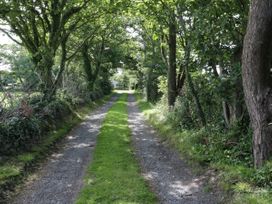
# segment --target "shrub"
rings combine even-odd
[[[110,94],[112,90],[112,86],[110,81],[108,80],[103,80],[105,81],[101,82],[102,91],[104,95],[106,95]]]
[[[250,132],[242,134],[240,130],[239,132],[239,127],[235,126],[229,130],[222,130],[215,126],[210,126],[197,130],[198,129],[193,130],[189,137],[187,138],[190,142],[190,145],[194,147],[194,155],[197,155],[203,161],[213,161],[213,162],[229,164],[234,165],[241,165],[250,166],[252,162],[251,146],[250,137]]]
[[[167,114],[167,118],[170,123],[175,127],[179,129],[190,129],[194,127],[194,124],[191,113],[190,114],[189,104],[186,98],[181,99],[179,96],[176,100],[175,106],[173,110]]]
[[[32,95],[31,95],[29,99],[29,103],[31,106],[40,104],[41,102],[42,104],[42,100],[43,96],[42,93],[37,93]]]
[[[0,153],[4,155],[14,154],[14,153],[22,151],[27,150],[41,139],[41,135],[45,133],[49,129],[54,128],[57,122],[69,114],[71,111],[68,104],[60,99],[56,99],[49,103],[43,102],[40,100],[40,96],[36,96],[31,98],[28,103],[24,100],[22,100],[20,107],[17,108],[10,112],[8,116],[2,119],[0,127]]]
[[[19,106],[11,110],[6,111],[5,115],[0,118],[1,121],[0,126],[0,155],[9,155],[14,154],[21,151],[28,150],[33,144],[37,143],[41,139],[41,135],[45,135],[49,129],[50,130],[55,129],[59,122],[65,117],[72,113],[72,109],[84,104],[85,104],[91,100],[89,99],[96,100],[100,98],[105,94],[101,90],[95,91],[88,94],[84,94],[85,98],[75,96],[66,90],[62,90],[57,92],[57,97],[50,101],[42,101],[42,94],[36,93],[27,98],[22,99]],[[104,91],[107,93],[107,90]]]
[[[101,90],[97,90],[90,93],[90,99],[93,101],[97,100],[103,97],[104,94],[103,93]]]
[[[37,113],[37,114],[41,114],[43,118],[44,117],[50,119],[54,121],[56,121],[62,118],[70,113],[69,105],[65,102],[59,99],[54,99],[56,100],[52,101],[45,106],[43,108],[41,113]]]
[[[27,150],[32,146],[30,145],[36,142],[37,142],[40,137],[40,123],[38,119],[32,116],[30,117],[26,117],[21,115],[17,115],[7,119],[7,120],[1,123],[0,128],[0,147],[1,145],[0,152],[1,154],[6,155],[18,152],[18,151]]]
[[[259,186],[272,187],[272,161],[268,161],[263,167],[257,170],[256,169],[255,177],[254,175],[253,181]]]
[[[70,92],[66,90],[59,90],[58,93],[57,100],[60,100],[67,103],[72,106],[76,106],[84,104],[89,100],[89,98],[87,92],[84,96],[84,98],[76,95],[74,95]]]

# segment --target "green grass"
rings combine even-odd
[[[7,178],[12,176],[16,176],[20,174],[20,169],[18,167],[10,165],[4,165],[0,167],[0,184],[2,180],[3,181]]]
[[[145,181],[141,176],[139,167],[133,153],[131,145],[131,132],[128,126],[127,99],[127,94],[123,94],[116,104],[109,111],[102,125],[101,131],[99,135],[94,155],[93,161],[88,168],[86,177],[85,178],[85,185],[80,194],[77,204],[84,204],[101,203],[105,204],[109,203],[128,204],[149,204],[156,203],[156,199],[153,193],[149,189]]]
[[[136,94],[137,103],[140,109],[153,127],[158,131],[160,136],[165,140],[167,140],[170,144],[181,152],[182,155],[195,165],[204,164],[209,167],[218,171],[218,183],[215,187],[219,187],[226,195],[221,195],[227,197],[227,203],[238,204],[272,204],[272,189],[269,187],[263,187],[261,188],[257,186],[254,179],[258,176],[262,177],[271,175],[271,168],[267,168],[265,173],[263,169],[257,171],[240,163],[236,164],[226,157],[226,153],[218,151],[218,149],[209,149],[210,147],[203,148],[201,143],[207,134],[218,134],[213,132],[210,132],[204,129],[198,130],[186,130],[178,131],[167,121],[160,119],[161,115],[161,112],[157,110],[155,106],[145,101],[140,94]],[[212,155],[206,155],[207,151],[213,152],[213,160],[206,160]],[[218,145],[220,148],[220,139]]]
[[[49,132],[40,142],[40,143],[34,146],[30,151],[5,159],[5,162],[0,163],[0,202],[6,202],[9,192],[15,188],[19,184],[30,174],[33,172],[33,167],[37,166],[39,162],[47,156],[51,151],[55,149],[55,144],[67,135],[70,130],[75,126],[84,120],[85,117],[95,108],[99,106],[108,101],[111,95],[109,95],[100,100],[88,104],[80,108],[73,110],[73,114],[67,117],[59,124],[57,129]]]

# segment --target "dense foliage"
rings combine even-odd
[[[270,53],[271,38],[268,30],[271,23],[271,3],[267,0],[252,0],[250,9],[250,0],[142,0],[138,1],[120,0],[105,0],[97,1],[83,0],[63,1],[59,0],[33,1],[0,0],[0,31],[12,39],[17,45],[0,45],[0,65],[6,69],[0,69],[0,136],[1,154],[8,154],[23,150],[40,139],[44,129],[52,126],[70,112],[73,107],[82,105],[110,93],[113,87],[121,89],[135,89],[143,93],[147,101],[156,104],[156,120],[170,126],[177,134],[176,140],[182,140],[192,148],[189,152],[204,163],[221,163],[229,165],[239,165],[249,169],[260,168],[252,180],[260,186],[271,186],[271,179],[266,172],[271,172],[271,165],[268,161],[272,155],[271,122],[272,87]]]
[[[81,1],[71,2],[50,1],[46,3],[40,2],[34,2],[0,1],[1,8],[0,13],[1,23],[6,25],[0,28],[2,32],[11,38],[16,44],[2,44],[0,48],[1,71],[0,80],[0,112],[1,132],[0,136],[1,154],[6,155],[17,153],[22,150],[26,150],[39,141],[46,131],[55,128],[58,122],[71,113],[74,108],[96,100],[104,95],[110,94],[112,89],[110,78],[121,65],[120,63],[132,64],[133,60],[126,48],[131,40],[125,29],[126,22],[118,5],[113,5],[106,1],[100,2]]]

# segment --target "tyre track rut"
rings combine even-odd
[[[18,195],[12,203],[15,204],[70,204],[74,203],[80,190],[83,185],[83,179],[85,171],[92,158],[93,151],[95,147],[97,136],[103,120],[107,112],[112,105],[117,100],[118,96],[114,95],[108,102],[97,109],[88,115],[84,122],[74,128],[65,139],[61,148],[49,158],[39,172],[37,172],[37,179],[35,179],[25,186],[24,190]]]

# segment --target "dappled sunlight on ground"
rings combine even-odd
[[[83,184],[83,176],[88,163],[92,157],[92,152],[95,146],[98,133],[106,113],[113,103],[118,98],[114,97],[112,100],[88,116],[84,122],[74,128],[63,142],[59,151],[51,155],[51,156],[35,180],[28,184],[22,193],[16,199],[14,203],[20,204],[53,203],[58,203],[73,204],[80,189]]]
[[[122,203],[126,204],[131,203],[139,204],[146,203],[150,204],[155,203],[156,199],[155,195],[148,188],[144,180],[139,173],[139,169],[137,161],[135,159],[131,146],[131,132],[128,126],[127,103],[127,95],[123,94],[120,99],[109,111],[103,123],[98,139],[92,164],[89,165],[87,176],[87,182],[81,192],[78,201],[79,204],[92,203]]]
[[[132,94],[136,91],[132,90],[114,90],[114,93],[122,94],[126,93],[124,94]]]
[[[192,169],[182,160],[180,158],[179,154],[170,148],[163,144],[156,134],[156,131],[147,124],[141,112],[137,108],[134,97],[130,94],[129,101],[129,125],[132,130],[133,138],[133,143],[137,157],[138,157],[142,167],[142,173],[145,179],[149,181],[152,188],[157,194],[161,203],[165,203],[178,204],[182,203],[191,204],[210,204],[217,203],[216,198],[212,193],[204,192],[204,188],[203,184],[206,177],[197,176],[192,173]]]

